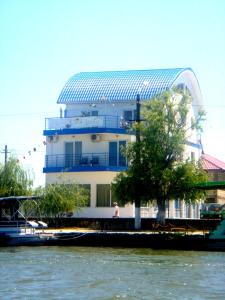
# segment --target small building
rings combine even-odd
[[[203,154],[202,156],[203,166],[204,170],[207,172],[209,177],[209,181],[213,181],[216,182],[221,181],[225,181],[225,163],[207,154]],[[225,190],[217,189],[213,190],[211,190],[207,191],[206,196],[206,202],[211,203],[225,204]]]
[[[46,184],[65,182],[76,182],[88,190],[90,197],[89,205],[79,213],[73,215],[77,217],[105,217],[112,217],[113,211],[112,205],[115,200],[110,187],[112,181],[118,173],[127,169],[127,162],[121,151],[121,146],[125,146],[129,141],[135,141],[135,135],[128,130],[132,121],[136,119],[136,99],[139,94],[141,103],[175,86],[188,90],[193,100],[189,118],[194,117],[202,106],[202,97],[196,76],[190,68],[174,68],[170,69],[161,69],[95,72],[86,72],[75,74],[67,81],[60,94],[57,102],[60,107],[60,113],[58,117],[46,119],[44,133],[46,137],[46,148],[45,165],[43,170],[46,175]],[[199,208],[193,205],[187,207],[183,201],[175,200],[168,205],[168,217],[199,217]],[[200,157],[202,147],[197,132],[191,130],[189,139],[186,145],[186,157],[193,159]],[[120,208],[120,216],[125,217],[134,217],[134,205],[128,205]],[[154,217],[156,213],[155,207],[151,205],[142,209],[142,217]]]

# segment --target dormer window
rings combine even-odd
[[[126,110],[125,112],[124,110],[123,116],[125,121],[132,121],[133,119],[133,111],[131,110]]]

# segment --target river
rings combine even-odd
[[[91,299],[95,300],[130,299],[157,299],[161,300],[166,299],[216,299],[214,300],[225,299],[225,253],[219,252],[170,251],[164,250],[136,249],[103,248],[81,247],[50,247],[16,247],[0,248],[0,300],[23,299],[73,299],[84,300]]]

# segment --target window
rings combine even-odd
[[[117,166],[117,157],[118,153],[117,148],[117,142],[112,141],[114,142],[109,142],[109,166]]]
[[[112,166],[118,166],[116,165],[122,166],[126,166],[126,159],[123,153],[123,148],[126,147],[126,141],[120,141],[116,142],[112,141],[114,142],[109,142],[109,165]]]
[[[80,162],[82,155],[82,142],[80,141],[76,141],[75,144],[75,163],[77,166]]]
[[[75,143],[71,142],[66,142],[65,145],[65,167],[73,167],[74,165],[78,165],[80,161],[82,154],[82,142],[80,141],[76,141]]]
[[[119,201],[116,198],[111,188],[110,184],[97,184],[97,197],[96,206],[99,207],[110,207],[112,206],[114,202],[118,202],[119,206],[120,205]]]
[[[126,141],[119,141],[119,166],[126,166],[126,157],[124,155],[124,149],[126,146]]]
[[[177,85],[177,89],[184,91],[185,87],[185,84],[183,83],[181,83]]]
[[[97,199],[96,206],[99,207],[107,207],[111,206],[110,195],[110,185],[108,184],[97,184]]]
[[[96,111],[91,111],[91,116],[98,116],[98,111],[94,110]]]
[[[73,143],[71,142],[66,142],[65,145],[65,167],[72,167],[73,165]]]
[[[86,206],[89,207],[90,207],[90,201],[91,189],[91,185],[89,184],[79,184],[80,187],[84,189],[85,193],[85,196],[86,194],[88,198]]]
[[[175,208],[176,210],[180,209],[180,200],[179,199],[175,199],[175,204],[174,202]]]
[[[127,121],[132,121],[132,110],[128,110],[130,111],[124,111],[124,120]]]

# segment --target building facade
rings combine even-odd
[[[209,181],[213,181],[216,182],[220,181],[225,181],[225,163],[207,154],[203,154],[202,157],[204,170],[208,173]],[[225,190],[219,189],[214,189],[216,190],[211,190],[207,191],[206,196],[206,202],[208,203],[212,203],[225,204]]]
[[[136,120],[136,103],[137,95],[140,96],[141,103],[175,86],[183,87],[188,90],[193,99],[189,119],[195,116],[202,105],[202,97],[196,76],[190,68],[175,68],[173,69],[160,69],[128,71],[87,72],[76,74],[67,81],[60,94],[57,102],[60,107],[59,117],[46,118],[44,134],[46,138],[46,150],[45,165],[43,170],[46,175],[46,184],[65,182],[76,182],[88,190],[90,197],[89,205],[79,213],[74,213],[75,217],[112,217],[113,213],[112,205],[115,199],[109,185],[118,173],[127,169],[127,162],[120,149],[129,142],[135,141],[135,135],[129,130],[132,120]],[[168,217],[199,217],[199,208],[191,205],[187,207],[183,201],[175,200],[170,202],[167,209]],[[192,131],[186,145],[185,156],[198,159],[201,154],[201,145],[198,141],[198,136],[196,132]],[[134,217],[134,208],[131,204],[120,208],[120,217]],[[142,217],[153,217],[157,214],[154,204],[147,207],[142,208]]]

